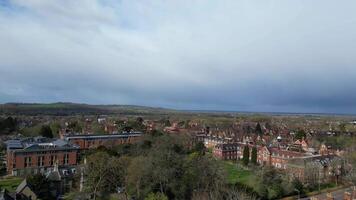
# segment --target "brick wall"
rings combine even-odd
[[[28,168],[29,169],[33,169],[46,168],[53,167],[57,160],[59,166],[65,166],[76,165],[77,163],[78,150],[65,150],[61,151],[51,149],[45,150],[30,152],[23,151],[19,152],[13,151],[8,152],[7,157],[8,163],[7,170],[10,175],[15,170],[20,170]],[[26,159],[31,161],[26,164],[25,161]],[[67,159],[65,159],[65,155],[67,155]],[[42,158],[39,160],[40,156]]]

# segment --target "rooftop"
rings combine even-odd
[[[10,140],[6,141],[7,150],[29,150],[50,149],[71,148],[77,148],[77,146],[72,144],[70,144],[66,141],[61,139],[54,139],[42,137],[34,137],[32,138],[26,138]]]
[[[64,137],[66,139],[64,140],[77,139],[86,139],[103,138],[112,138],[129,137],[137,137],[142,135],[142,132],[122,132],[124,133],[116,134],[96,134],[78,135],[68,135]]]

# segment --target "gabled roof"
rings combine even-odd
[[[27,187],[31,188],[30,187],[28,184],[26,179],[24,179],[16,189],[16,193],[20,193]]]
[[[14,200],[14,198],[9,195],[7,191],[8,190],[3,189],[2,191],[1,189],[0,196],[0,200]]]

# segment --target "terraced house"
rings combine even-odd
[[[66,170],[75,170],[74,168],[78,162],[78,158],[79,146],[71,144],[64,140],[58,139],[52,139],[40,137],[33,138],[19,139],[14,140],[10,140],[6,142],[7,146],[7,172],[12,175],[17,176],[36,173],[46,173],[52,171],[56,165],[60,168],[66,168]]]

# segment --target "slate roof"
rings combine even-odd
[[[23,147],[22,142],[19,140],[9,140],[4,143],[6,144],[8,149],[22,149]]]
[[[43,149],[75,149],[79,148],[77,145],[68,143],[68,141],[60,139],[55,139],[39,137],[34,137],[36,138],[28,138],[12,140],[9,140],[5,142],[7,146],[7,150],[18,151],[35,151]]]
[[[1,189],[0,196],[0,200],[14,200],[14,198],[10,196],[6,190],[4,188],[2,191]]]
[[[26,179],[24,179],[16,189],[16,193],[21,193],[26,187],[30,187],[29,186]]]
[[[133,137],[137,137],[142,135],[142,133],[140,132],[130,132],[130,133],[112,134],[104,134],[106,135],[100,134],[82,135],[78,135],[66,136],[65,138],[66,140],[75,139],[91,139],[108,138],[118,138]]]

